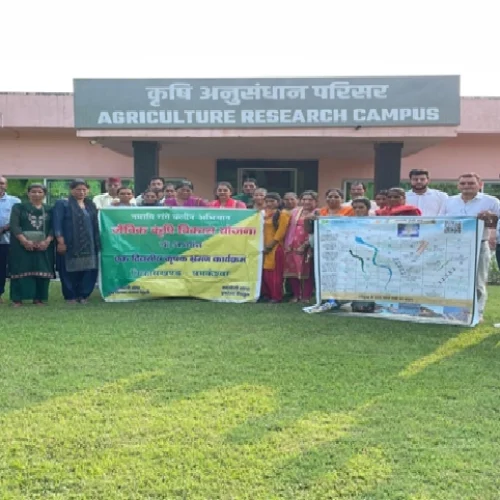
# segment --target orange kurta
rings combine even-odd
[[[338,210],[335,214],[331,214],[329,213],[329,209],[328,207],[324,207],[319,210],[319,215],[322,216],[350,216],[354,214],[352,207],[346,206],[338,209]]]
[[[272,251],[264,255],[264,264],[263,266],[265,270],[271,270],[275,268],[275,254],[278,246],[282,246],[286,235],[290,218],[290,215],[284,211],[281,212],[277,230],[274,226],[273,221],[273,212],[266,211],[264,219],[264,246],[271,245],[275,240],[279,244],[275,246]]]

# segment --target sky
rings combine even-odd
[[[461,94],[465,96],[500,96],[500,69],[498,54],[498,20],[493,0],[462,1],[436,0],[403,1],[385,0],[254,0],[250,2],[219,0],[168,0],[158,1],[108,0],[77,2],[54,0],[3,3],[1,13],[0,92],[71,92],[73,78],[191,78],[324,76],[328,77],[461,74]]]

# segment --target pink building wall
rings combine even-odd
[[[49,177],[72,178],[77,176],[95,178],[110,176],[133,177],[133,159],[97,145],[91,145],[88,140],[75,138],[72,131],[22,131],[19,136],[6,136],[5,131],[0,135],[0,173],[9,177]],[[460,172],[475,171],[481,175],[484,180],[498,181],[500,172],[500,136],[481,134],[460,134],[457,138],[448,140],[403,159],[402,170],[402,178],[407,178],[408,172],[413,168],[426,168],[431,171],[433,180],[454,180]],[[171,158],[161,162],[160,175],[166,177],[186,177],[192,180],[199,195],[207,197],[212,196],[216,173],[216,158]],[[368,180],[373,178],[373,163],[359,164],[327,158],[319,159],[319,188],[320,194],[330,187],[342,187],[345,180],[354,179]]]
[[[449,181],[456,179],[460,173],[473,171],[479,174],[484,180],[493,181],[499,181],[500,169],[500,135],[488,134],[459,134],[456,138],[445,140],[441,143],[423,150],[402,160],[402,179],[407,179],[409,171],[415,168],[424,168],[429,170],[433,180]],[[373,165],[341,162],[330,159],[322,159],[320,162],[319,189],[321,193],[330,187],[341,187],[346,179],[368,180],[373,178]]]

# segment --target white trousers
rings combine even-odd
[[[478,304],[479,314],[483,316],[487,298],[487,289],[488,279],[491,257],[491,252],[487,241],[483,241],[480,248],[476,288]]]

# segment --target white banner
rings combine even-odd
[[[478,323],[476,288],[476,278],[483,223],[472,217],[362,217],[324,217],[316,221],[314,243],[317,305],[310,308],[305,308],[306,313],[332,309],[340,312],[408,321],[474,326]]]

